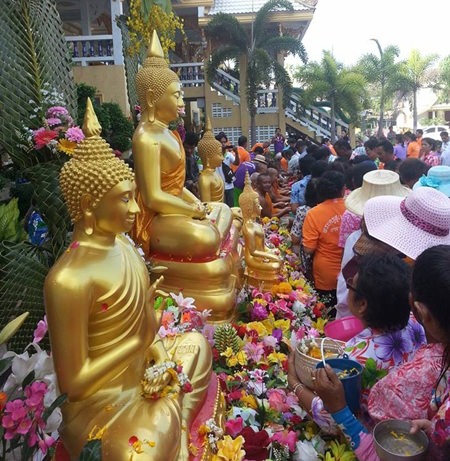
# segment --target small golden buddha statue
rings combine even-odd
[[[132,243],[121,234],[130,230],[140,210],[135,200],[134,175],[124,162],[114,156],[111,149],[99,135],[101,130],[89,100],[83,130],[86,137],[78,146],[72,158],[63,166],[60,176],[61,188],[74,224],[73,240],[68,249],[53,266],[46,279],[44,293],[53,358],[60,391],[67,394],[68,400],[62,408],[64,422],[61,434],[65,447],[73,460],[77,459],[90,434],[102,436],[102,459],[110,461],[172,461],[189,459],[187,431],[203,403],[210,383],[212,356],[209,344],[200,333],[189,333],[170,339],[160,340],[152,300],[157,284],[151,286],[146,265]],[[173,375],[166,368],[170,361],[181,363],[193,387],[192,393],[185,393],[175,386]],[[146,378],[143,386],[144,370],[156,368],[163,371]],[[163,397],[168,385],[175,390],[170,396]],[[143,452],[137,456],[134,446],[139,443]],[[143,392],[153,395],[152,399],[144,397]]]
[[[244,250],[244,254],[246,266],[245,274],[247,281],[250,285],[259,287],[264,283],[267,289],[273,284],[278,282],[281,273],[282,263],[281,259],[268,248],[265,245],[265,235],[262,226],[258,221],[261,211],[258,193],[253,190],[251,186],[250,178],[247,171],[245,179],[245,185],[242,193],[239,198],[239,204],[242,211],[243,219],[242,233],[245,243]]]
[[[211,202],[203,203],[184,187],[185,171],[185,154],[179,134],[169,129],[169,125],[184,109],[181,86],[178,76],[168,67],[156,32],[154,32],[146,60],[138,73],[136,80],[142,115],[133,137],[133,152],[137,186],[137,200],[142,212],[137,216],[132,237],[142,248],[146,256],[153,264],[167,267],[162,288],[167,291],[178,291],[183,288],[183,294],[195,298],[198,309],[212,309],[211,321],[227,321],[234,315],[236,275],[235,263],[239,258],[235,255],[238,245],[238,235],[232,223],[233,215],[229,207],[223,203]]]
[[[205,132],[198,144],[198,153],[202,162],[203,166],[199,179],[199,187],[200,197],[203,202],[223,202],[224,196],[224,183],[222,179],[217,173],[216,168],[221,166],[223,161],[222,144],[216,140],[212,132],[210,120],[207,117]]]

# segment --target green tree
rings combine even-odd
[[[331,139],[333,143],[336,138],[336,115],[337,111],[341,111],[354,123],[358,121],[360,112],[361,112],[366,93],[366,80],[362,74],[346,68],[335,60],[334,56],[328,51],[323,51],[323,56],[320,63],[316,62],[308,63],[305,67],[298,69],[295,73],[295,78],[301,83],[303,91],[302,95],[302,99],[307,106],[319,102],[328,102],[330,106],[331,132]]]
[[[445,57],[440,61],[439,66],[437,80],[435,87],[435,89],[438,95],[438,101],[441,103],[445,103],[450,101],[450,55]]]
[[[399,51],[398,47],[390,45],[383,49],[377,39],[372,39],[376,44],[378,48],[378,55],[372,53],[364,54],[358,63],[358,69],[364,75],[366,79],[372,86],[379,102],[378,136],[383,135],[384,116],[387,102],[402,86],[403,79],[401,71],[401,63],[397,59],[399,55]]]
[[[217,69],[229,61],[233,61],[239,69],[241,75],[245,72],[245,91],[250,117],[252,143],[256,142],[257,91],[268,87],[275,82],[283,96],[281,103],[283,107],[287,106],[292,90],[292,82],[287,71],[277,59],[279,54],[283,52],[288,52],[299,56],[304,63],[308,59],[303,45],[297,38],[279,35],[269,21],[270,15],[275,11],[292,11],[294,6],[287,0],[268,0],[256,14],[250,29],[246,28],[231,14],[219,13],[211,20],[205,28],[206,35],[213,43],[214,47],[206,68],[207,81],[212,85],[216,75]]]

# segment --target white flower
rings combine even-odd
[[[261,429],[259,424],[256,420],[256,416],[257,414],[256,410],[250,408],[246,408],[236,407],[233,406],[231,410],[231,418],[234,419],[240,416],[245,421],[246,425],[250,425],[254,430],[258,431]]]
[[[320,460],[317,452],[313,446],[312,442],[304,440],[306,441],[298,441],[296,445],[296,450],[294,456],[294,461],[316,461]]]
[[[297,315],[301,316],[305,314],[306,310],[306,309],[304,304],[297,300],[293,303],[292,308],[292,309]]]
[[[172,298],[176,303],[178,307],[187,308],[191,308],[196,309],[196,306],[194,305],[195,301],[195,299],[191,297],[187,297],[185,298],[181,292],[177,295],[173,293],[169,293]]]

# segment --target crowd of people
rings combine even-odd
[[[327,306],[330,317],[340,318],[351,315],[359,319],[365,329],[346,343],[348,356],[364,366],[370,361],[373,372],[372,379],[363,381],[359,414],[354,415],[347,406],[342,385],[333,370],[327,367],[314,373],[311,389],[296,374],[292,356],[289,363],[289,383],[301,405],[325,431],[343,430],[360,461],[377,461],[371,430],[377,421],[394,418],[411,420],[412,432],[422,428],[428,432],[431,442],[428,460],[450,460],[450,371],[450,296],[450,161],[450,144],[447,132],[441,132],[442,142],[438,148],[434,140],[422,136],[421,131],[392,135],[392,130],[383,138],[370,137],[363,143],[352,148],[346,132],[333,144],[327,138],[319,145],[291,137],[286,140],[278,128],[272,139],[248,148],[247,138],[242,136],[234,147],[223,132],[215,137],[222,143],[224,162],[218,171],[225,183],[225,203],[237,207],[247,171],[259,198],[262,217],[278,216],[289,226],[293,243],[300,255],[301,269]],[[186,162],[195,162],[188,154]],[[195,183],[195,176],[186,179]],[[195,170],[187,166],[187,172]]]

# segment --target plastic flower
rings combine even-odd
[[[243,427],[243,422],[244,422],[242,417],[238,417],[234,419],[229,419],[225,424],[225,429],[226,433],[232,437],[235,437],[242,431]]]
[[[37,130],[33,131],[34,148],[38,150],[43,148],[51,141],[55,139],[59,135],[55,131],[44,128],[40,128]]]
[[[85,137],[83,132],[81,128],[77,127],[72,127],[68,128],[65,134],[66,139],[72,142],[73,142],[77,143],[82,141]]]
[[[46,316],[44,316],[44,319],[39,321],[37,326],[33,334],[34,335],[33,342],[37,344],[38,343],[40,342],[47,332],[48,328]]]
[[[57,149],[62,152],[66,153],[68,155],[73,155],[75,149],[78,143],[70,141],[67,139],[63,138],[58,141]]]
[[[182,293],[180,293],[177,295],[173,293],[170,293],[170,295],[175,302],[176,302],[178,307],[183,308],[194,308],[195,310],[196,306],[194,305],[195,301],[194,298],[190,297],[184,297]]]
[[[230,436],[226,435],[224,439],[217,442],[218,452],[212,457],[212,461],[242,461],[245,455],[245,451],[242,448],[244,444],[244,437],[240,436],[233,440]]]

